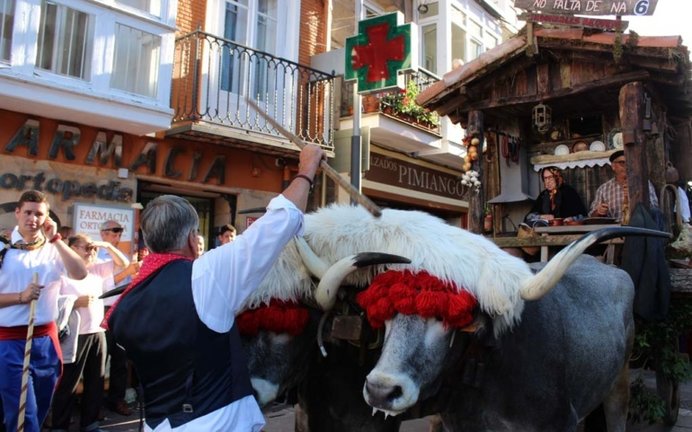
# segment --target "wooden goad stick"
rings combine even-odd
[[[374,217],[381,217],[381,209],[373,202],[359,191],[347,180],[343,177],[323,159],[320,165],[324,172],[341,187],[347,191],[352,199],[369,211]],[[291,142],[301,149],[307,145],[300,138],[280,125],[277,121],[264,112],[252,99],[246,98],[247,103],[261,116]]]
[[[24,432],[25,426],[25,420],[26,404],[28,389],[30,359],[33,335],[35,312],[37,300],[33,299],[30,303],[29,319],[28,323],[24,354],[22,375],[21,382],[21,392],[20,394],[17,429],[18,432]],[[32,284],[38,284],[38,273],[33,273]]]

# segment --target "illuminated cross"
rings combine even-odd
[[[346,38],[346,63],[345,80],[358,80],[358,93],[364,93],[396,87],[403,88],[403,82],[399,80],[399,71],[412,68],[412,24],[397,25],[403,20],[403,15],[399,12],[360,21],[358,26],[359,34]]]

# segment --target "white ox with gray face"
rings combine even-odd
[[[399,415],[423,399],[443,396],[442,417],[448,430],[479,431],[573,431],[581,419],[600,404],[604,404],[609,432],[625,430],[628,394],[627,364],[634,334],[632,311],[633,285],[627,273],[581,254],[585,249],[598,241],[625,235],[651,235],[666,237],[665,233],[626,227],[614,227],[592,233],[565,248],[548,263],[533,270],[524,262],[502,251],[485,238],[448,225],[436,218],[421,212],[386,210],[378,220],[358,208],[331,207],[311,215],[306,239],[316,254],[330,263],[359,250],[380,250],[410,258],[411,264],[403,266],[414,274],[425,272],[437,278],[440,285],[471,293],[478,302],[476,326],[467,327],[454,346],[453,337],[456,331],[445,311],[413,313],[405,294],[382,295],[371,300],[374,309],[364,301],[372,287],[358,297],[372,323],[385,320],[386,332],[380,358],[363,385],[363,395],[368,404],[387,415]],[[327,309],[331,306],[342,279],[335,277],[331,281],[322,280],[314,298]],[[360,271],[351,275],[343,268],[346,283],[362,286],[373,281],[372,275]],[[440,393],[440,384],[451,379],[445,391]],[[397,278],[390,287],[392,292],[399,290]],[[391,315],[382,317],[383,309]],[[371,312],[380,314],[375,320]]]
[[[617,351],[614,362],[607,355],[605,364],[593,363],[593,369],[604,368],[587,384],[598,387],[593,396],[568,394],[558,400],[559,407],[551,415],[561,427],[541,429],[527,419],[498,411],[493,421],[486,425],[484,412],[494,412],[484,405],[462,410],[473,391],[456,391],[452,412],[458,407],[470,420],[465,430],[571,430],[586,409],[607,398],[616,382],[620,382],[629,346],[631,310],[622,305],[630,304],[631,282],[627,282],[619,271],[594,263],[587,264],[603,281],[595,280],[594,287],[609,284],[622,289],[616,309],[607,309],[599,302],[593,310],[583,305],[574,310],[583,323],[572,328],[567,336],[547,343],[540,338],[549,334],[538,334],[537,329],[547,328],[562,334],[574,318],[562,322],[565,302],[574,296],[599,297],[598,289],[588,293],[580,291],[581,281],[572,287],[557,290],[560,300],[532,314],[538,317],[529,319],[524,309],[528,299],[528,310],[554,296],[550,291],[564,275],[566,270],[587,247],[599,240],[638,231],[634,229],[621,229],[590,235],[576,244],[570,245],[535,275],[526,263],[504,252],[487,239],[447,224],[442,220],[422,212],[384,209],[381,218],[375,218],[362,208],[336,205],[306,216],[304,237],[309,247],[299,247],[303,260],[312,273],[322,278],[313,298],[326,310],[333,307],[341,283],[362,288],[367,287],[376,275],[386,269],[382,266],[359,268],[350,257],[365,251],[383,252],[410,258],[410,264],[387,266],[388,271],[407,269],[414,273],[426,272],[445,284],[450,284],[471,294],[478,301],[478,314],[486,330],[477,334],[480,343],[492,342],[496,345],[495,356],[485,362],[485,377],[480,384],[491,389],[488,394],[498,397],[533,387],[526,383],[528,372],[542,386],[555,387],[561,392],[572,392],[573,388],[562,384],[576,378],[565,375],[569,371],[560,365],[571,352],[589,348],[574,342],[594,335],[583,324],[600,316],[616,317],[606,346]],[[444,364],[451,356],[449,348],[452,331],[433,317],[422,317],[398,313],[386,320],[386,337],[380,361],[370,373],[363,387],[364,399],[375,408],[389,414],[400,414],[423,397],[434,396],[444,372]],[[521,352],[564,352],[565,356],[548,359],[514,357]],[[626,413],[620,402],[611,404],[612,424],[623,424]],[[296,291],[282,275],[282,271],[275,274],[277,280],[269,285],[278,286],[281,291]],[[530,407],[544,402],[539,393],[527,393]],[[510,365],[494,374],[487,368],[495,362]],[[514,412],[526,411],[524,405],[508,400],[516,406]],[[601,351],[587,351],[587,356],[601,356]],[[255,300],[268,298],[266,293],[258,292]],[[299,284],[305,284],[305,276],[301,275]],[[457,430],[448,416],[447,424]],[[494,380],[506,386],[490,385]],[[614,426],[611,431],[622,430]]]

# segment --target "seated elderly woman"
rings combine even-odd
[[[551,166],[542,169],[540,173],[545,188],[538,196],[531,210],[525,219],[526,223],[532,226],[541,223],[548,224],[552,219],[562,218],[565,222],[582,219],[587,214],[587,210],[581,198],[576,190],[572,187],[565,183],[561,171],[557,167]]]

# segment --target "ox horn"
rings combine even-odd
[[[294,239],[298,251],[305,265],[312,275],[321,280],[329,267],[328,263],[318,256],[307,243],[303,237],[297,237]]]
[[[409,264],[411,261],[407,258],[400,256],[390,254],[374,252],[365,252],[343,258],[335,263],[328,269],[320,280],[315,292],[315,300],[323,310],[328,310],[332,308],[336,300],[336,295],[343,279],[349,274],[358,269],[371,265],[400,263],[398,264]]]
[[[551,259],[540,272],[529,278],[523,283],[520,289],[520,294],[523,300],[535,300],[539,299],[549,292],[557,283],[569,267],[586,249],[594,244],[614,238],[626,236],[650,236],[668,238],[672,237],[669,233],[648,229],[624,226],[626,227],[610,227],[601,229],[590,233],[573,242],[567,246]]]

